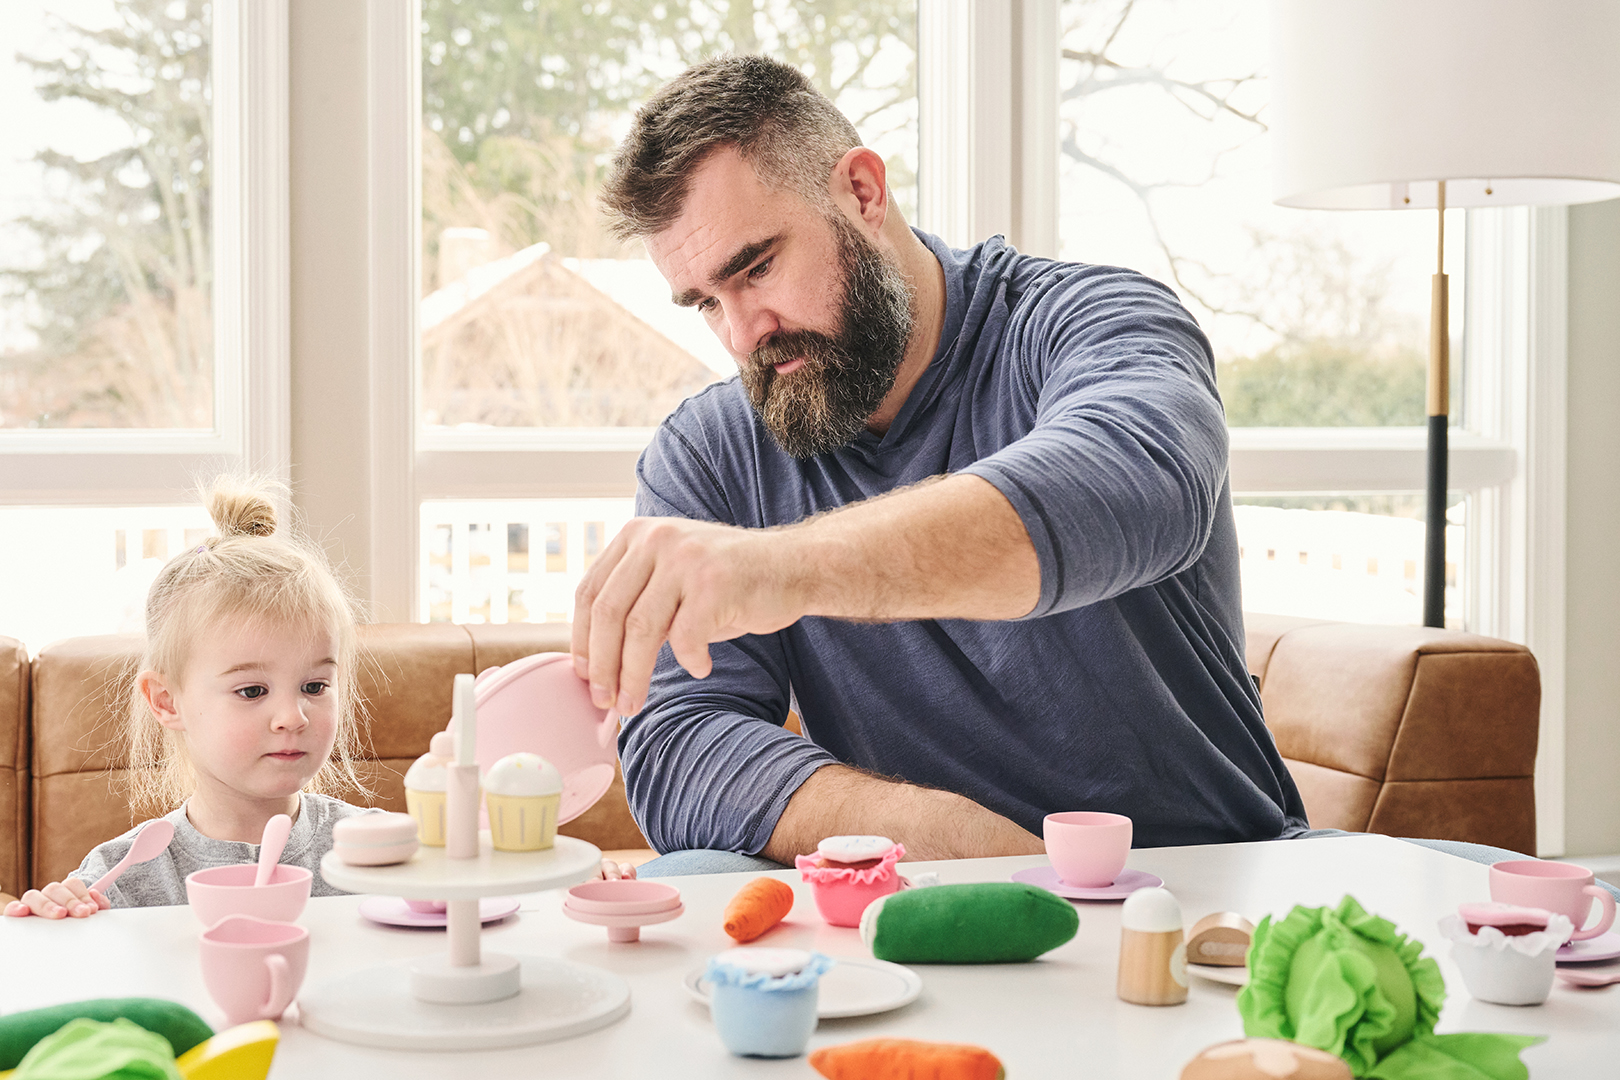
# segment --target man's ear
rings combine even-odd
[[[886,186],[886,166],[881,156],[867,147],[854,147],[842,157],[829,178],[829,189],[834,202],[852,218],[864,222],[873,236],[881,231],[889,209],[888,190]]]
[[[159,673],[153,670],[145,670],[138,674],[136,681],[138,690],[159,723],[170,730],[183,731],[184,725],[177,708],[173,690]]]

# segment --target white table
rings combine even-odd
[[[813,1077],[805,1060],[771,1061],[732,1058],[722,1049],[705,1009],[689,999],[680,984],[684,974],[729,944],[719,915],[744,875],[676,878],[688,908],[683,918],[644,930],[640,943],[610,945],[603,929],[564,918],[560,891],[525,896],[521,916],[485,930],[485,948],[557,957],[614,971],[631,985],[631,1014],[608,1028],[567,1040],[519,1049],[450,1054],[369,1049],[323,1039],[287,1020],[272,1076],[286,1078],[337,1076],[439,1077],[469,1073],[582,1077]],[[997,1053],[1014,1080],[1069,1074],[1095,1080],[1172,1080],[1201,1047],[1242,1034],[1232,988],[1194,978],[1186,1005],[1158,1008],[1127,1005],[1114,995],[1120,904],[1082,903],[1076,939],[1031,965],[916,967],[925,987],[918,1001],[893,1013],[821,1023],[811,1046],[882,1036],[979,1043]],[[1180,900],[1187,922],[1216,910],[1282,915],[1294,904],[1334,904],[1347,892],[1427,945],[1440,962],[1450,992],[1438,1029],[1550,1034],[1551,1040],[1523,1055],[1535,1078],[1620,1076],[1620,986],[1586,992],[1557,983],[1547,1004],[1523,1009],[1479,1003],[1469,997],[1434,923],[1464,900],[1488,898],[1487,868],[1385,837],[1359,836],[1269,843],[1133,851],[1129,865],[1158,874]],[[86,920],[0,919],[0,1012],[98,996],[165,996],[184,1002],[217,1026],[223,1018],[205,994],[197,961],[198,923],[184,907],[105,912]],[[301,921],[312,931],[308,985],[393,959],[443,950],[442,932],[387,929],[358,917],[359,897],[312,899]],[[789,922],[759,943],[814,948],[833,956],[867,956],[855,931],[825,926],[797,872],[784,871],[799,897]],[[1045,860],[1025,857],[904,865],[907,873],[936,870],[944,883],[998,880]]]

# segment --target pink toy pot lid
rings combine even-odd
[[[536,753],[551,763],[562,773],[563,785],[557,819],[562,824],[581,816],[609,790],[616,776],[617,713],[597,708],[590,700],[588,684],[575,675],[569,653],[539,653],[481,672],[474,683],[478,722],[477,762],[486,773],[501,757],[520,752]]]
[[[680,893],[676,887],[658,882],[631,879],[594,881],[571,887],[567,893],[567,903],[578,911],[606,915],[634,915],[659,913],[681,906]]]

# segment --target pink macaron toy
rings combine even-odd
[[[356,815],[337,822],[333,829],[334,851],[345,864],[360,866],[377,866],[403,863],[415,855],[419,846],[417,823],[409,814],[390,812],[386,813]]]
[[[895,865],[905,854],[904,846],[884,836],[831,836],[822,840],[815,855],[799,855],[795,862],[804,880],[811,883],[818,911],[831,926],[858,927],[862,913],[872,901],[899,891],[903,882]]]

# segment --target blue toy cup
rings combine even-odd
[[[713,985],[711,996],[711,1014],[720,1039],[730,1052],[739,1056],[786,1058],[802,1055],[818,1022],[818,986],[814,983],[802,989],[773,991],[753,987],[730,985]]]
[[[822,954],[811,954],[808,963],[799,972],[777,977],[746,972],[717,958],[711,960],[705,976],[710,988],[710,1012],[721,1041],[733,1055],[784,1059],[802,1055],[818,1022],[819,977],[833,962]]]

